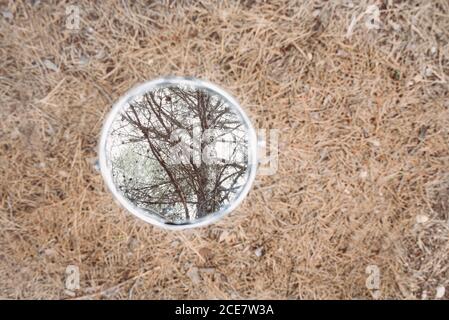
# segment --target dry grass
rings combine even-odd
[[[82,285],[76,296],[86,298],[271,298],[278,299],[317,298],[372,298],[365,285],[367,265],[377,265],[381,272],[381,294],[383,298],[434,298],[436,287],[449,286],[449,6],[447,1],[384,1],[380,1],[382,29],[368,30],[362,15],[371,1],[299,1],[269,1],[165,3],[113,3],[69,2],[81,6],[81,30],[66,30],[66,3],[9,2],[1,4],[0,31],[0,115],[0,296],[4,298],[72,298],[63,290],[67,265],[79,265]],[[185,232],[169,232],[152,227],[127,214],[116,205],[92,165],[102,121],[114,101],[134,84],[163,75],[190,75],[210,80],[231,91],[248,111],[258,128],[280,128],[280,161],[277,175],[256,177],[256,185],[242,206],[235,212],[213,226]],[[347,32],[353,16],[358,17],[351,32]],[[262,246],[264,255],[258,257],[254,251]]]

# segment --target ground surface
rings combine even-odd
[[[292,1],[264,3],[260,1],[173,3],[168,2],[149,4],[105,1],[95,6],[89,2],[49,3],[42,1],[2,2],[0,21],[0,298],[74,298],[66,289],[66,267],[72,264],[80,268],[80,288],[74,295],[83,298],[288,298],[372,298],[369,288],[376,289],[375,270],[379,270],[380,298],[448,298],[449,272],[449,92],[449,5],[447,1],[384,1],[377,2],[351,1]],[[102,121],[114,101],[134,84],[163,75],[190,75],[218,83],[236,97],[251,116],[257,128],[279,128],[279,168],[275,175],[257,177],[254,189],[236,212],[210,227],[184,232],[168,232],[145,224],[119,208],[104,187],[101,177],[92,167]],[[80,7],[79,30],[66,13],[68,4]],[[369,4],[378,4],[379,19]]]

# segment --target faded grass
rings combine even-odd
[[[1,4],[0,31],[0,297],[5,298],[74,298],[64,290],[65,270],[69,264],[80,266],[81,286],[76,298],[143,298],[160,299],[175,298],[330,299],[372,298],[365,284],[367,265],[377,265],[381,272],[381,297],[386,298],[434,298],[437,286],[449,286],[449,110],[449,2],[443,1],[380,1],[382,29],[367,30],[363,16],[369,1],[273,1],[161,3],[106,1],[100,3],[76,2],[81,8],[81,30],[66,30],[65,3],[10,2]],[[195,230],[175,232],[160,230],[137,219],[120,209],[106,190],[101,177],[92,167],[102,122],[114,101],[136,83],[164,75],[193,76],[213,81],[233,94],[250,114],[256,127],[280,129],[279,170],[274,176],[258,176],[254,187],[240,208],[215,225]],[[351,31],[347,32],[353,17],[359,17]]]

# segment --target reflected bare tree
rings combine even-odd
[[[228,204],[237,196],[246,180],[247,168],[247,149],[246,129],[239,116],[222,97],[199,88],[178,85],[154,89],[133,100],[129,104],[114,121],[108,143],[110,148],[110,161],[114,181],[119,190],[131,201],[139,207],[152,210],[166,220],[174,222],[181,222],[199,218],[219,210]]]

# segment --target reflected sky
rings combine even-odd
[[[206,89],[183,85],[172,85],[156,88],[130,100],[117,115],[112,124],[106,144],[108,166],[112,169],[112,177],[117,190],[135,205],[172,223],[181,223],[194,220],[216,212],[230,204],[236,198],[248,179],[248,149],[247,130],[240,116],[230,104],[221,96]]]

